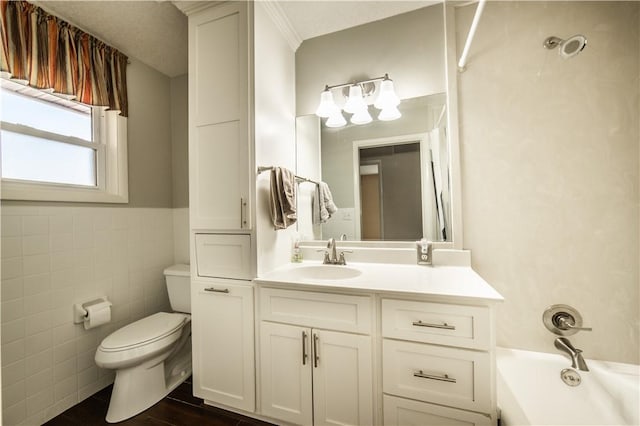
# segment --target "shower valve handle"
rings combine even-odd
[[[557,322],[557,327],[560,329],[565,330],[588,331],[592,331],[592,327],[580,327],[575,325],[575,321],[571,315],[565,314],[567,315],[558,314],[556,317],[554,322]]]

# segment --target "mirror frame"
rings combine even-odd
[[[451,187],[450,201],[452,230],[452,241],[445,241],[433,242],[433,249],[463,249],[462,199],[461,188],[459,130],[458,108],[457,59],[454,3],[449,0],[443,0],[445,70],[447,117],[447,125],[450,147],[449,152]],[[380,249],[415,248],[415,242],[387,241],[346,241],[345,244],[351,247],[365,247],[369,249]],[[303,245],[313,247],[323,246],[321,242],[327,240],[305,240]]]

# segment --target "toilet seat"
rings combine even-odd
[[[183,328],[190,320],[190,316],[185,314],[160,312],[144,318],[126,326],[106,337],[96,351],[95,360],[97,365],[102,368],[114,369],[125,368],[139,364],[143,360],[151,358],[166,351],[181,337]]]
[[[189,317],[187,314],[159,312],[134,322],[112,333],[103,340],[100,347],[103,351],[110,352],[127,350],[142,346],[148,345],[172,334],[177,330],[181,329]]]

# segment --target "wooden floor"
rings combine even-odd
[[[191,425],[198,426],[272,426],[268,423],[209,406],[205,405],[202,400],[192,395],[192,386],[190,378],[164,399],[147,410],[132,418],[117,424],[126,425],[166,426],[170,425],[181,426]],[[66,411],[45,424],[49,426],[109,425],[105,420],[112,388],[110,386]]]

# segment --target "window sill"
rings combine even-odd
[[[41,184],[32,182],[26,183],[2,180],[1,200],[41,201],[76,202],[101,203],[128,203],[128,191],[125,190],[120,193],[112,193],[101,190],[97,188],[85,188],[68,185]]]

